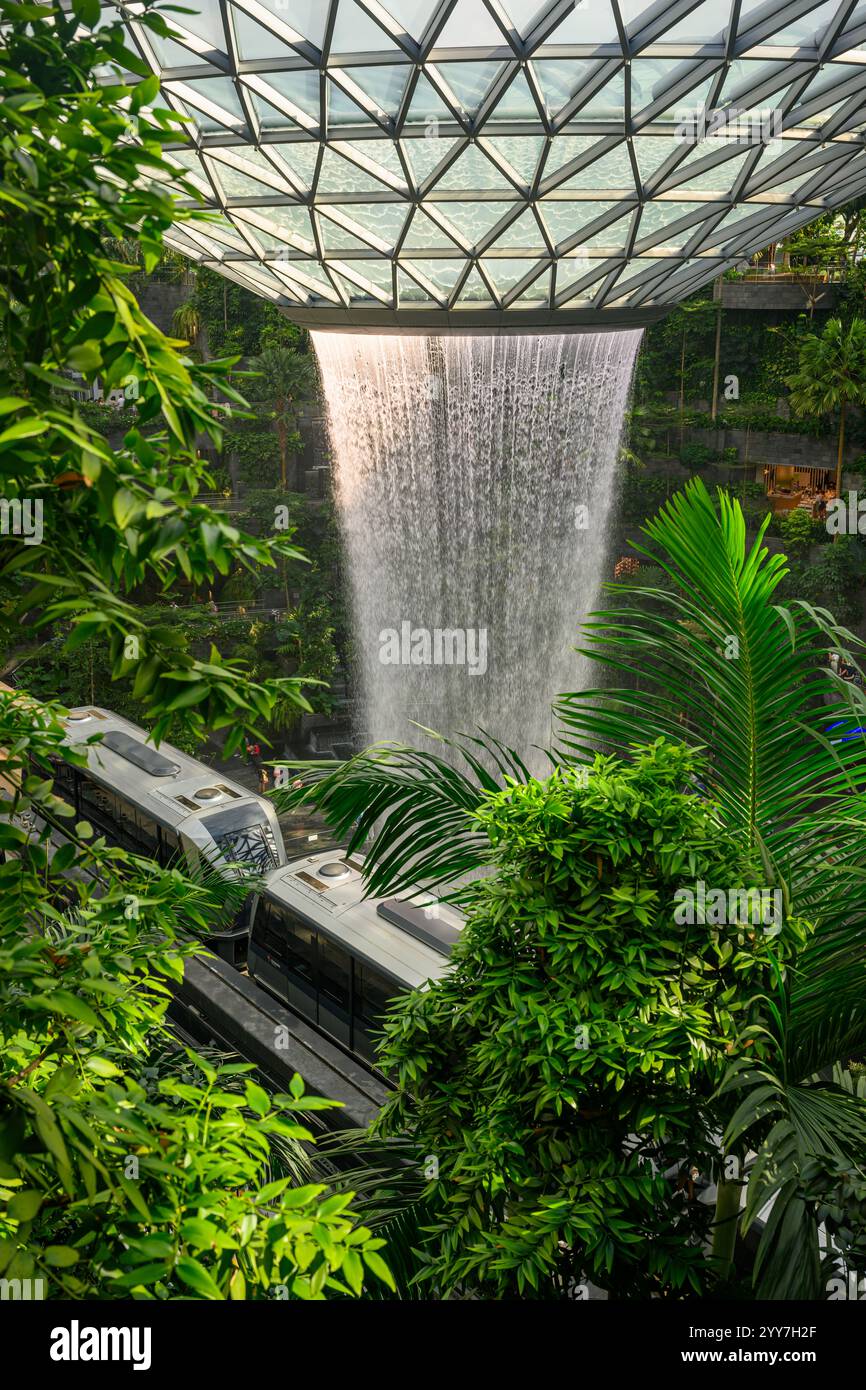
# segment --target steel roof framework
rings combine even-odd
[[[120,5],[139,51],[162,78],[162,100],[191,119],[189,144],[171,152],[217,222],[175,227],[167,239],[174,247],[281,305],[297,320],[324,327],[493,331],[646,322],[761,247],[866,191],[866,4],[861,0],[794,0],[787,4],[734,0],[546,0],[241,0],[195,0],[202,13],[170,18],[179,41],[161,40],[136,23],[137,4]]]

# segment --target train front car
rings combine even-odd
[[[268,801],[166,743],[154,748],[144,731],[126,719],[94,705],[71,710],[66,720],[67,742],[87,753],[87,769],[78,769],[57,760],[55,789],[110,843],[156,860],[165,867],[181,858],[194,873],[205,862],[229,876],[264,875],[287,862],[277,815]],[[250,894],[229,928],[211,933],[207,941],[218,954],[235,966],[245,963],[252,898]],[[85,740],[97,732],[102,741],[88,746]]]

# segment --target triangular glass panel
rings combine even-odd
[[[631,231],[633,217],[632,213],[628,213],[581,242],[581,246],[593,250],[603,250],[608,255],[616,255],[624,252],[626,243]]]
[[[435,129],[433,122],[444,122],[453,123],[454,117],[426,75],[422,73],[417,82],[408,111],[405,126],[423,126],[425,133]]]
[[[611,6],[604,0],[598,0],[597,3],[578,5],[564,16],[557,28],[550,33],[540,51],[543,53],[545,48],[549,45],[573,44],[578,45],[611,44],[618,43],[618,33]]]
[[[835,62],[826,65],[823,71],[817,72],[798,98],[798,105],[809,103],[824,93],[832,94],[833,90],[853,78],[859,78],[861,82],[866,78],[866,72],[861,65]]]
[[[239,221],[248,222],[255,228],[261,227],[261,223],[265,222],[264,230],[275,236],[299,236],[310,244],[310,250],[314,246],[309,215],[305,208],[283,205],[253,209],[236,209],[233,214]]]
[[[405,262],[407,267],[416,269],[436,290],[443,299],[448,297],[463,273],[467,263],[465,259],[431,259],[419,260],[414,258]]]
[[[182,95],[183,99],[198,110],[197,104],[198,100],[203,100],[209,105],[226,114],[227,119],[222,123],[218,116],[212,116],[209,112],[201,118],[197,118],[204,129],[204,120],[208,118],[229,126],[236,122],[246,123],[246,118],[232,79],[225,77],[205,79],[196,79],[184,82]]]
[[[714,40],[720,40],[726,31],[730,17],[731,7],[730,0],[705,0],[702,4],[664,33],[660,40],[666,43],[708,43]]]
[[[559,134],[551,142],[543,172],[543,178],[545,182],[565,165],[584,154],[600,143],[598,135],[581,135]]]
[[[623,119],[625,108],[625,88],[623,72],[619,72],[586,102],[573,112],[573,119],[580,121],[592,120],[619,121]]]
[[[447,62],[437,64],[435,70],[442,78],[455,98],[460,109],[470,117],[475,115],[502,68],[502,64],[498,62],[473,62]]]
[[[434,11],[438,8],[437,0],[382,0],[382,6],[397,23],[402,26],[405,32],[417,42],[423,37]]]
[[[477,145],[469,145],[448,168],[435,185],[436,190],[463,191],[470,193],[479,191],[496,190],[513,193],[513,188],[505,176],[484,154]]]
[[[374,53],[396,51],[396,46],[386,32],[375,23],[370,16],[351,0],[340,0],[330,47],[331,54]]]
[[[179,13],[176,20],[177,25],[209,44],[212,48],[227,53],[226,43],[219,5],[208,0],[199,0],[196,6],[188,6],[191,11],[195,9],[195,13]],[[170,26],[173,21],[169,19]]]
[[[546,142],[544,136],[504,136],[492,135],[488,137],[481,137],[480,144],[487,154],[495,152],[517,178],[526,189],[532,185],[538,167],[538,163]]]
[[[685,144],[674,135],[658,136],[640,135],[632,142],[642,182],[645,187],[653,180],[656,173],[673,153],[682,156],[685,152]]]
[[[275,130],[298,131],[304,129],[304,127],[244,84],[262,129],[268,131]]]
[[[345,250],[370,250],[369,244],[353,234],[340,224],[331,220],[321,209],[318,214],[318,225],[320,234],[326,253]]]
[[[490,130],[497,121],[530,120],[537,121],[539,117],[538,109],[525,75],[520,71],[509,85],[483,126],[486,131]]]
[[[270,182],[271,188],[279,188],[289,193],[293,186],[289,181],[284,170],[280,169],[259,150],[250,145],[223,149],[215,146],[208,152],[213,158],[236,168],[250,177],[257,178],[264,182]]]
[[[591,190],[622,189],[629,195],[636,193],[635,181],[627,145],[624,142],[582,169],[557,187],[562,190],[574,189]]]
[[[321,49],[328,19],[328,7],[319,0],[291,0],[290,7],[286,14],[286,21],[297,31],[317,47]]]
[[[145,41],[151,48],[162,70],[181,67],[208,66],[208,58],[183,45],[179,42],[156,35],[151,29],[144,30]],[[224,51],[225,39],[223,39],[219,50]],[[105,64],[106,72],[110,72],[110,67]]]
[[[340,83],[330,79],[327,84],[327,114],[329,129],[344,126],[365,126],[372,131],[379,128],[373,116],[362,104],[363,95],[359,92],[357,97],[346,91]]]
[[[749,108],[755,104],[750,94],[756,90],[763,91],[757,105],[772,105],[768,94],[774,95],[782,88],[787,88],[792,80],[807,73],[809,69],[808,65],[779,61],[769,61],[762,59],[738,59],[731,63],[717,100],[717,106],[724,106],[730,103],[738,107]]]
[[[702,67],[701,61],[676,58],[638,58],[631,62],[631,115],[636,116],[659,100],[663,100],[665,93]]]
[[[650,202],[643,208],[637,234],[639,241],[643,241],[652,234],[657,234],[667,227],[687,216],[693,215],[704,210],[708,216],[713,209],[712,203],[704,205],[697,203],[664,201]]]
[[[309,281],[313,282],[308,288],[318,291],[320,295],[332,301],[336,298],[332,283],[319,264],[314,261],[306,261],[297,263],[287,262],[280,265],[280,273],[296,277],[300,282]]]
[[[489,288],[485,283],[476,267],[473,267],[462,287],[456,304],[471,303],[477,305],[482,303],[491,305],[495,302]]]
[[[408,205],[404,203],[377,203],[368,204],[354,203],[345,206],[342,211],[363,230],[371,234],[390,249],[394,246],[402,233],[408,214]]]
[[[278,157],[279,161],[285,164],[290,172],[301,185],[307,189],[311,189],[320,146],[316,142],[306,141],[297,141],[277,144],[269,144],[267,148],[270,155]]]
[[[464,47],[471,41],[472,46],[484,47],[501,45],[506,46],[507,41],[482,0],[457,0],[457,4],[440,32],[435,38],[434,49]]]
[[[771,37],[763,40],[764,43],[770,43],[774,46],[816,48],[823,37],[828,25],[834,18],[839,9],[838,0],[825,0],[824,4],[812,9],[806,14],[786,24],[778,31],[774,30]]]
[[[345,273],[341,273],[332,262],[326,262],[331,275],[352,302],[372,302],[378,304],[390,301],[392,294],[391,286],[384,288],[375,283],[373,277],[369,272],[374,262],[359,261],[354,263],[342,262],[344,269],[354,271],[359,277],[359,283]]]
[[[257,61],[285,57],[287,52],[292,52],[282,40],[237,6],[230,6],[233,15],[234,29],[239,58],[243,61]],[[291,21],[290,27],[297,30],[294,13],[284,16]],[[277,20],[283,16],[277,15]]]
[[[528,209],[500,233],[494,244],[497,249],[510,249],[537,248],[539,252],[543,250],[545,243],[542,233],[532,209]]]
[[[548,116],[555,117],[581,89],[596,77],[602,66],[601,60],[585,60],[548,59],[533,61],[530,66],[541,91]]]
[[[348,156],[357,155],[362,161],[368,161],[375,166],[371,172],[377,176],[381,168],[383,176],[387,174],[400,185],[402,190],[407,191],[406,176],[395,146],[391,141],[379,138],[358,140],[339,140],[339,152]]]
[[[417,137],[401,141],[401,147],[407,158],[416,187],[420,187],[452,151],[458,142],[449,137],[434,137]]]
[[[735,147],[730,149],[730,156],[720,161],[704,172],[692,175],[681,182],[677,182],[671,191],[718,193],[725,196],[732,190],[742,170],[745,160],[753,155],[750,149],[739,149]],[[713,152],[711,148],[706,148],[713,142],[703,142],[699,153],[676,169],[676,178],[689,167]]]
[[[653,8],[652,0],[619,0],[619,7],[622,20],[630,35],[638,32],[645,23],[643,16]]]
[[[485,274],[492,284],[500,298],[506,295],[518,285],[539,263],[532,258],[497,258],[489,257],[482,259]]]
[[[435,211],[450,224],[468,245],[474,246],[483,241],[489,232],[505,217],[514,210],[514,204],[495,202],[471,201],[473,202],[449,202],[436,205]]]
[[[269,72],[263,80],[275,92],[284,97],[294,106],[318,122],[320,118],[320,79],[318,70],[311,68],[299,70],[280,72]]]
[[[585,256],[569,257],[560,260],[557,264],[556,286],[555,290],[557,298],[572,288],[583,297],[589,297],[597,291],[600,280],[609,273],[611,266],[607,258],[590,258]],[[587,283],[581,285],[582,280]]]
[[[409,64],[383,64],[364,67],[350,67],[341,70],[387,115],[393,118],[398,112],[412,68]]]
[[[615,210],[617,202],[570,201],[547,199],[539,204],[542,216],[552,241],[558,245],[575,235],[582,227],[587,226],[601,217]]]
[[[398,304],[427,304],[432,306],[437,302],[429,296],[425,290],[400,268],[398,266],[397,275]]]
[[[617,280],[615,288],[617,295],[621,289],[627,286],[634,287],[634,282],[652,278],[649,273],[665,266],[670,267],[677,263],[668,258],[648,258],[637,258],[628,263]]]
[[[552,270],[548,269],[535,279],[512,303],[515,306],[544,303],[549,300]]]
[[[444,248],[454,252],[457,248],[455,243],[438,224],[428,217],[419,206],[415,211],[403,247],[404,251],[424,251],[429,249]]]
[[[686,121],[697,121],[703,116],[708,98],[717,76],[713,74],[673,99],[670,105],[652,117],[653,123],[672,121],[679,123]]]
[[[211,159],[205,154],[204,161],[221,186],[225,195],[230,198],[273,196],[275,192],[281,190],[274,188],[277,181],[276,175],[270,185],[226,163]]]
[[[318,184],[318,192],[345,193],[382,192],[389,186],[377,179],[371,173],[338,154],[333,148],[328,147],[324,150]]]

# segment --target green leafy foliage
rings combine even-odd
[[[41,543],[6,540],[1,573],[20,586],[7,618],[15,625],[27,613],[35,626],[70,622],[67,655],[95,637],[110,651],[113,677],[131,676],[157,738],[174,731],[224,727],[234,747],[267,718],[278,698],[306,707],[298,682],[257,685],[215,648],[203,659],[192,657],[176,632],[143,623],[130,596],[144,583],[203,585],[214,571],[225,574],[232,566],[276,568],[278,558],[298,558],[295,549],[279,534],[257,540],[196,500],[207,470],[195,447],[199,436],[220,443],[223,420],[241,400],[229,382],[230,360],[195,363],[143,316],[124,280],[129,263],[113,260],[107,247],[136,237],[147,270],[160,260],[162,232],[187,215],[151,180],[175,177],[163,147],[180,135],[181,118],[157,106],[157,84],[142,61],[123,47],[124,27],[114,22],[91,34],[82,16],[46,9],[37,13],[4,0],[5,46],[2,66],[0,236],[6,273],[0,295],[5,351],[0,371],[0,477],[6,498],[30,498],[44,509]],[[115,448],[79,410],[77,393],[96,380],[134,400],[135,422]],[[149,11],[141,22],[165,35],[165,20]],[[127,69],[145,80],[125,86],[120,74]],[[100,66],[116,74],[109,83],[96,78]]]
[[[495,1296],[568,1297],[587,1276],[621,1297],[708,1290],[713,1272],[701,1249],[713,1215],[687,1191],[689,1171],[719,1172],[723,1155],[711,1099],[732,1055],[755,1047],[760,986],[807,932],[803,924],[789,919],[777,936],[745,921],[716,927],[677,912],[676,895],[683,882],[755,886],[761,872],[742,864],[735,839],[723,832],[712,806],[687,788],[698,769],[687,751],[661,742],[625,761],[598,756],[584,769],[558,769],[547,781],[517,784],[483,795],[474,819],[489,839],[495,873],[470,892],[466,925],[449,975],[394,1008],[379,1061],[400,1087],[381,1120],[381,1132],[411,1136],[420,1154],[435,1155],[439,1170],[428,1191],[436,1219],[423,1248],[428,1260],[425,1276],[446,1291],[471,1283]]]

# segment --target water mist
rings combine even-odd
[[[533,771],[543,771],[547,761],[531,750],[553,740],[551,705],[558,693],[586,683],[585,663],[573,652],[582,619],[597,601],[605,564],[615,467],[640,331],[595,334],[455,337],[313,333],[329,415],[336,500],[348,564],[356,687],[360,697],[355,730],[365,744],[386,739],[431,747],[414,723],[444,733],[486,731],[523,754]]]

